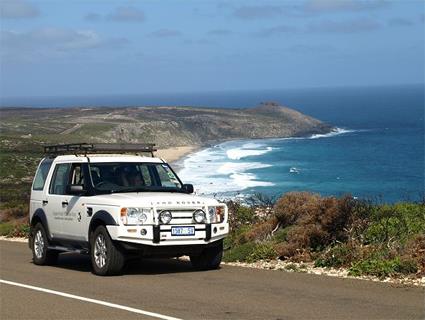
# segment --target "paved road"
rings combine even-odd
[[[219,270],[204,272],[193,272],[189,263],[175,260],[147,260],[130,264],[125,274],[117,277],[97,277],[92,274],[88,257],[71,254],[61,255],[57,266],[35,266],[31,260],[31,254],[26,244],[0,241],[0,279],[48,289],[88,298],[95,299],[181,319],[365,319],[425,319],[424,304],[425,290],[421,288],[348,279],[342,279],[298,273],[288,273],[281,271],[269,271],[225,266]],[[0,287],[1,301],[0,319],[154,319],[153,317],[48,293],[1,283]]]

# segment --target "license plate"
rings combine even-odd
[[[172,227],[171,230],[171,235],[176,236],[191,236],[195,235],[195,227],[191,226],[187,227]]]

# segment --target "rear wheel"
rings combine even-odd
[[[37,223],[34,228],[32,232],[32,244],[33,262],[38,265],[50,265],[56,263],[58,256],[59,252],[55,250],[48,250],[48,244],[49,246],[47,235],[45,229],[41,223]]]
[[[202,270],[210,270],[217,269],[221,262],[223,254],[223,242],[219,240],[219,243],[215,246],[207,248],[202,251],[200,255],[194,255],[190,256],[190,260],[192,265],[195,269]]]
[[[123,253],[114,243],[110,237],[105,226],[101,225],[96,228],[91,238],[91,260],[93,268],[94,273],[101,276],[116,275],[121,273],[124,266],[125,261],[125,257]]]

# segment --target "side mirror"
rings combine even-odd
[[[192,184],[183,184],[183,187],[182,187],[184,191],[190,194],[194,192],[194,188]]]
[[[81,195],[85,193],[87,191],[85,190],[83,185],[68,185],[67,188],[67,194],[74,195]]]

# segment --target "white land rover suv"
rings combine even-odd
[[[30,203],[30,222],[31,228],[29,245],[32,250],[34,263],[40,265],[54,263],[59,253],[73,251],[90,254],[94,273],[98,275],[113,275],[121,272],[127,258],[132,256],[155,257],[174,257],[188,255],[194,268],[200,269],[216,269],[220,265],[223,251],[223,238],[229,233],[228,212],[226,205],[216,200],[193,195],[193,185],[183,184],[171,167],[161,159],[153,157],[154,145],[72,144],[49,146],[45,147],[46,156],[40,163],[33,182]],[[152,157],[136,155],[143,152],[150,152]]]

